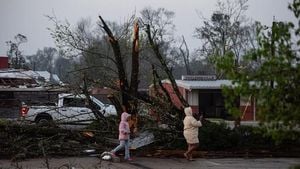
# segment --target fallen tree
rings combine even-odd
[[[0,124],[0,141],[1,145],[0,154],[0,158],[16,160],[38,157],[48,158],[55,156],[84,156],[91,155],[90,151],[95,154],[100,154],[104,151],[110,151],[118,142],[117,137],[118,133],[114,131],[115,126],[118,122],[112,118],[106,124],[100,123],[96,123],[84,130],[72,130],[50,127],[41,127],[33,125],[21,125],[9,122],[4,123],[3,120]],[[300,131],[281,131],[282,139],[273,138],[272,135],[266,134],[266,128],[260,127],[241,126],[234,129],[229,128],[223,123],[218,124],[214,123],[206,122],[199,132],[200,144],[199,150],[195,155],[199,157],[264,157],[268,156],[279,157],[300,157]],[[133,156],[175,157],[182,157],[182,153],[186,148],[186,144],[181,131],[174,135],[174,131],[164,128],[156,128],[154,120],[152,124],[148,123],[143,130],[146,131],[146,135],[152,133],[154,137],[154,142],[148,142],[149,144],[132,150]],[[145,118],[142,123],[152,121]]]

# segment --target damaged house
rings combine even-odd
[[[57,75],[48,73],[47,71],[35,71],[18,69],[14,69],[2,68],[0,71],[0,118],[16,119],[19,117],[19,113],[22,103],[31,104],[37,104],[42,102],[44,103],[51,104],[52,101],[56,100],[57,94],[66,91],[65,85],[61,82]]]

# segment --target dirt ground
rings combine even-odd
[[[130,162],[124,162],[114,163],[107,161],[102,161],[96,157],[68,157],[66,158],[53,158],[49,159],[48,166],[45,159],[32,159],[26,160],[19,162],[12,162],[9,160],[0,160],[0,169],[45,169],[49,168],[54,169],[288,169],[293,166],[300,165],[300,158],[233,158],[218,158],[212,159],[202,158],[198,158],[194,161],[188,161],[183,158],[161,158],[139,157],[133,157],[134,160]]]

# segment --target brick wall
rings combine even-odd
[[[0,56],[0,69],[4,69],[8,68],[8,57],[4,56]]]

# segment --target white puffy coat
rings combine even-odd
[[[194,144],[199,143],[198,134],[198,130],[202,125],[201,121],[197,121],[193,116],[191,107],[186,107],[184,111],[186,116],[185,117],[183,122],[184,126],[184,131],[183,133],[186,140],[188,144]]]

